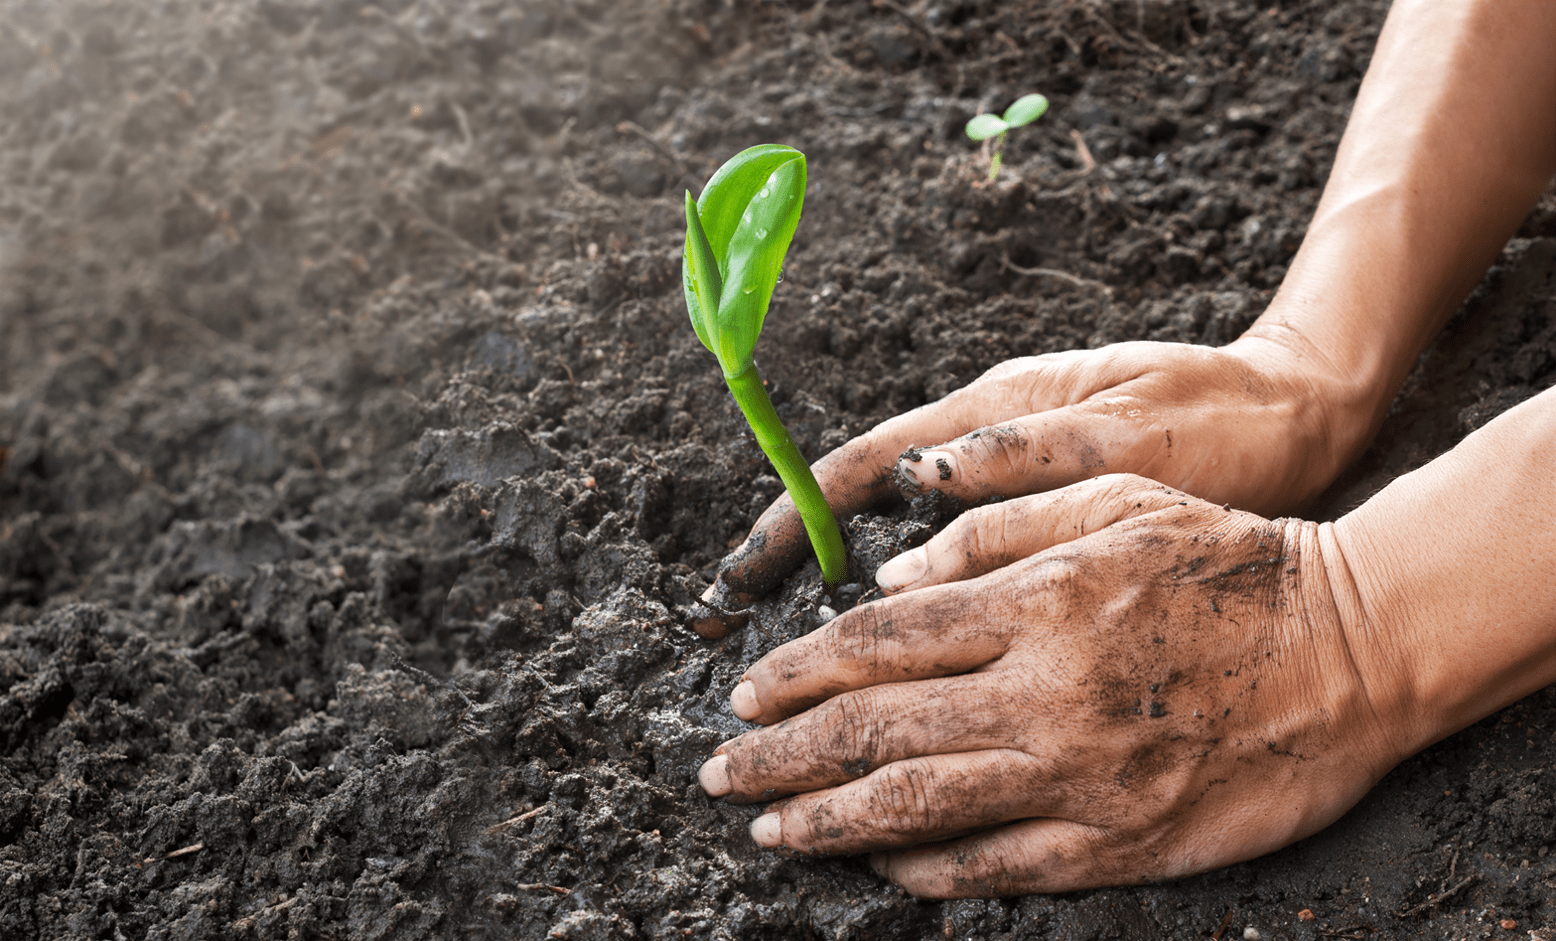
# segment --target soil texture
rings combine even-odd
[[[860,859],[803,859],[757,850],[745,831],[758,809],[706,800],[694,771],[716,743],[742,730],[726,699],[745,664],[818,623],[813,563],[726,640],[704,642],[685,627],[684,609],[780,488],[688,324],[680,290],[681,199],[736,150],[770,140],[808,154],[811,190],[757,357],[781,415],[812,460],[883,419],[943,395],[1008,357],[1139,339],[1226,343],[1262,311],[1304,233],[1385,12],[1385,4],[978,0],[481,0],[4,0],[0,29],[0,938],[1114,939],[1345,938],[1556,937],[1556,690],[1546,689],[1405,762],[1337,825],[1273,856],[1166,885],[996,901],[921,903],[880,882]],[[1334,517],[1556,378],[1556,199],[1548,193],[1407,384],[1374,448],[1311,511]],[[995,185],[963,123],[1032,90],[1052,98],[1049,115],[1012,135]],[[926,537],[947,510],[930,506],[852,521],[863,585],[890,552]]]

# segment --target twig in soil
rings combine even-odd
[[[1080,287],[1089,287],[1102,290],[1110,300],[1112,296],[1112,288],[1101,282],[1089,279],[1082,278],[1060,270],[1047,268],[1026,268],[1016,265],[1010,261],[1008,254],[1002,254],[1001,259],[1003,266],[1015,273],[1030,276],[1055,277]]]
[[[204,843],[200,842],[166,853],[161,860],[168,860],[198,852],[204,848]],[[143,865],[157,861],[155,857],[147,857],[142,862]]]
[[[490,833],[497,831],[534,817],[549,809],[552,805],[548,803],[541,806],[488,827],[485,832]]]
[[[619,133],[628,133],[636,135],[648,143],[660,154],[670,161],[678,175],[684,176],[688,171],[683,161],[658,140],[648,131],[634,122],[625,120],[617,123],[616,128]]]
[[[1089,20],[1106,30],[1124,48],[1138,54],[1148,50],[1166,59],[1170,63],[1179,65],[1183,62],[1182,58],[1169,52],[1142,35],[1134,33],[1133,38],[1126,37],[1119,27],[1092,8],[1083,6],[1082,10]]]
[[[384,24],[404,42],[423,54],[427,51],[419,36],[407,25],[385,11],[374,5],[367,5],[360,10],[359,15],[365,20],[375,20]]]
[[[399,193],[395,193],[395,203],[410,215],[412,224],[448,240],[479,258],[501,267],[508,267],[513,264],[511,260],[480,248],[451,229],[437,222],[407,199],[401,197]]]
[[[1075,144],[1077,157],[1082,163],[1082,175],[1091,173],[1096,168],[1096,162],[1079,130],[1071,129],[1069,133]]]
[[[285,911],[294,905],[297,900],[297,896],[293,896],[274,905],[268,906],[263,910],[230,923],[229,930],[235,932],[242,932],[250,930],[261,916],[272,913]]]
[[[421,669],[405,662],[398,654],[394,654],[391,659],[392,664],[397,668],[411,674],[432,688],[450,689],[463,700],[467,708],[473,708],[475,704],[457,685],[440,679]]]
[[[1429,908],[1438,906],[1452,897],[1477,879],[1477,874],[1471,873],[1453,886],[1440,894],[1429,898],[1425,901],[1407,910],[1398,913],[1399,918],[1409,917],[1419,914]]]
[[[1235,909],[1229,908],[1219,927],[1215,931],[1211,937],[1211,941],[1220,941],[1231,922]]]
[[[558,886],[540,883],[526,883],[524,884],[517,884],[515,888],[521,890],[548,890],[561,895],[569,895],[571,891],[570,889]]]
[[[1343,928],[1333,929],[1327,928],[1321,929],[1321,933],[1327,937],[1332,937],[1360,941],[1368,934],[1375,933],[1376,929],[1368,925],[1359,924]]]
[[[873,0],[873,6],[890,10],[901,17],[914,29],[926,37],[932,44],[937,52],[944,54],[948,52],[938,34],[916,16],[893,0]]]
[[[449,98],[448,102],[454,114],[463,139],[465,149],[469,150],[473,148],[475,142],[467,112],[456,102]]]

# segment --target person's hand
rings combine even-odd
[[[1047,491],[1106,473],[1127,472],[1151,477],[1214,502],[1265,513],[1291,509],[1326,486],[1371,435],[1375,409],[1365,390],[1355,387],[1292,331],[1269,326],[1221,349],[1143,341],[1009,361],[941,400],[889,420],[819,460],[813,471],[838,516],[859,511],[905,486],[940,490],[967,501]],[[737,619],[726,615],[773,588],[809,551],[803,526],[786,494],[765,511],[744,543],[730,554],[704,599],[711,606],[692,622],[704,636],[721,637]]]
[[[1194,498],[1138,476],[1118,475],[969,511],[927,544],[884,565],[880,580],[897,594],[846,613],[816,632],[777,648],[750,668],[730,700],[737,716],[768,725],[721,745],[699,775],[708,794],[752,801],[794,794],[752,824],[753,838],[764,846],[833,854],[874,853],[873,867],[915,895],[937,897],[1006,895],[1168,879],[1254,857],[1314,832],[1336,819],[1420,741],[1399,714],[1399,665],[1366,629],[1329,524],[1269,520]]]

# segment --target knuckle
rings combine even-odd
[[[1007,514],[1003,504],[974,508],[957,519],[957,537],[961,558],[958,562],[977,559],[996,562],[1004,557],[1004,548],[1007,537]]]
[[[1133,499],[1145,489],[1146,480],[1131,473],[1111,473],[1097,477],[1086,483],[1092,492],[1091,496],[1097,502],[1104,504],[1124,504]]]
[[[839,695],[828,701],[820,721],[811,726],[808,746],[810,754],[834,756],[842,770],[852,777],[862,777],[873,769],[878,751],[881,714],[873,696],[858,691]]]
[[[872,803],[878,826],[885,832],[900,836],[913,836],[940,831],[944,816],[939,802],[935,800],[934,773],[928,765],[917,761],[901,761],[880,769],[873,778]]]
[[[833,659],[837,666],[863,679],[872,680],[879,677],[894,675],[899,665],[897,653],[900,646],[895,641],[897,630],[893,622],[892,605],[888,599],[856,608],[829,624]]]
[[[969,435],[976,459],[989,470],[996,474],[1024,476],[1031,462],[1035,460],[1031,440],[1025,428],[1017,422],[1008,422],[1003,424],[987,426],[976,431]]]
[[[974,385],[1002,384],[1023,379],[1040,367],[1043,361],[1041,357],[1033,356],[1024,356],[1002,361],[987,370],[975,380]]]

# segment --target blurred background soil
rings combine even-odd
[[[1381,22],[1383,2],[864,0],[470,0],[0,0],[0,938],[1116,939],[1238,937],[1250,926],[1267,939],[1556,937],[1556,694],[1545,690],[1405,762],[1339,824],[1272,856],[1168,885],[985,902],[920,903],[883,884],[858,860],[799,859],[755,850],[744,829],[757,810],[707,801],[693,775],[711,746],[742,729],[724,703],[744,664],[805,629],[815,576],[804,572],[743,631],[711,644],[687,631],[681,610],[779,489],[687,322],[679,287],[681,196],[736,150],[766,140],[799,146],[811,160],[806,211],[758,354],[780,412],[812,459],[891,415],[946,394],[1004,358],[1140,338],[1225,343],[1261,312],[1303,235]],[[1556,199],[1548,194],[1409,381],[1375,446],[1310,512],[1330,519],[1556,378]],[[1012,136],[1000,182],[991,187],[963,122],[1032,90],[1052,97],[1050,115]],[[865,519],[853,531],[922,540],[926,526]]]

